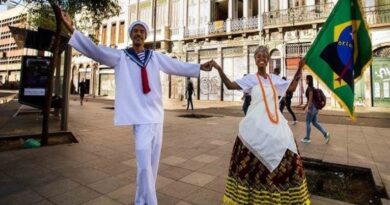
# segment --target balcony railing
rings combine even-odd
[[[208,27],[209,34],[213,34],[224,33],[226,32],[226,21],[221,20],[219,21],[209,22]]]
[[[192,28],[187,28],[185,29],[184,38],[188,38],[201,37],[206,35],[206,34],[205,30],[206,31],[205,27],[199,27],[201,28],[196,28],[190,29]]]
[[[366,15],[366,19],[367,23],[371,26],[379,25],[388,24],[390,23],[390,4],[385,5],[372,7],[368,7],[364,8],[365,13]]]
[[[265,12],[263,14],[263,21],[264,27],[269,27],[273,26],[277,27],[281,25],[288,24],[293,25],[321,20],[325,21],[328,16],[333,8],[334,4],[332,2],[330,3],[315,5],[306,6],[280,10]]]
[[[258,29],[258,17],[254,16],[256,17],[243,18],[237,19],[233,19],[231,22],[231,31],[241,31],[254,30]]]

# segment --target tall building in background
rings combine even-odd
[[[152,46],[153,36],[156,32],[157,50],[184,61],[197,63],[201,63],[213,59],[223,66],[225,73],[233,80],[241,77],[247,73],[253,73],[257,70],[253,56],[255,49],[260,43],[269,46],[271,57],[268,68],[269,73],[278,66],[281,70],[281,75],[291,79],[297,68],[299,59],[305,55],[335,4],[338,0],[220,0],[216,1],[206,0],[156,0],[156,30],[154,30],[153,19],[154,0],[131,0],[122,2],[122,12],[120,16],[106,20],[102,25],[93,32],[98,38],[99,44],[120,48],[124,48],[130,44],[127,29],[129,23],[139,19],[144,21],[150,26],[150,32],[146,41],[148,47]],[[355,89],[357,106],[381,106],[390,107],[390,67],[390,4],[388,0],[362,0],[363,8],[372,38],[374,57],[372,70],[368,69],[363,79],[357,83]],[[103,65],[96,65],[91,60],[76,61],[80,56],[74,59],[73,73],[74,83],[79,82],[81,78],[95,78],[95,85],[89,90],[97,95],[106,95],[114,97],[114,69]],[[232,101],[241,101],[242,92],[227,90],[222,84],[217,72],[202,72],[199,78],[192,79],[195,87],[196,97],[201,100]],[[162,75],[164,97],[182,99],[184,95],[186,79],[182,77]],[[304,103],[305,99],[303,93],[305,86],[303,80],[294,95],[293,103]],[[337,107],[337,102],[327,93],[329,105]],[[92,72],[92,66],[96,66],[95,74],[87,74]],[[316,82],[317,86],[322,87],[320,83]]]
[[[13,82],[18,82],[20,78],[20,72],[22,55],[26,55],[26,49],[18,48],[12,36],[8,26],[12,26],[17,27],[26,28],[27,13],[27,9],[23,6],[16,6],[18,7],[13,7],[0,13],[0,82],[5,83],[6,81]]]

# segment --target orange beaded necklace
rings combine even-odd
[[[260,78],[260,76],[257,72],[257,77],[259,82],[259,86],[262,93],[263,99],[268,116],[269,119],[272,123],[277,124],[278,124],[279,120],[277,104],[276,102],[277,102],[276,92],[271,79],[268,73],[266,77],[269,79],[273,93],[274,106],[275,110],[275,114],[271,113],[268,104],[267,99],[266,97],[264,88],[262,82]]]

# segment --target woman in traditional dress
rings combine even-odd
[[[302,60],[292,82],[286,81],[275,75],[267,75],[266,68],[269,58],[269,53],[267,47],[263,46],[259,46],[256,50],[254,55],[258,71],[256,74],[250,74],[233,82],[228,79],[223,70],[216,62],[211,62],[212,66],[218,70],[223,82],[228,89],[243,90],[251,89],[252,102],[245,117],[240,123],[239,128],[239,133],[233,149],[223,202],[227,205],[253,205],[257,204],[261,205],[265,204],[269,205],[284,204],[310,204],[305,175],[301,159],[291,130],[288,125],[287,121],[280,112],[278,105],[278,95],[283,95],[287,90],[291,91],[295,90],[302,72],[303,61]]]

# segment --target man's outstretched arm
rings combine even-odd
[[[104,46],[98,46],[91,40],[79,31],[75,30],[73,26],[73,22],[69,16],[66,12],[62,12],[62,20],[65,26],[69,31],[72,35],[70,41],[67,43],[84,55],[98,62],[108,66],[114,67],[120,62],[121,51],[116,49],[111,48]]]

